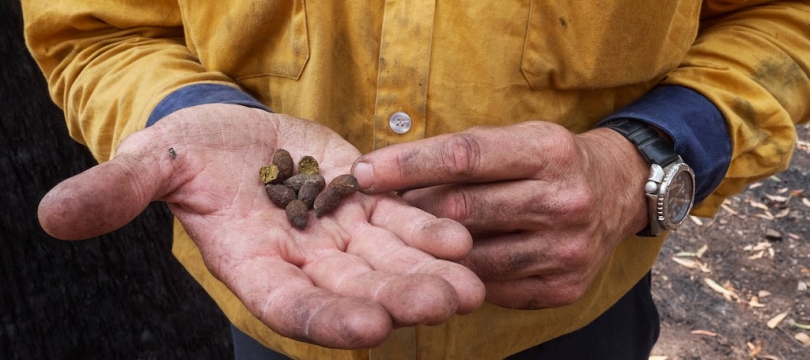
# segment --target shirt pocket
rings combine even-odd
[[[250,0],[246,1],[228,0],[209,1],[205,0],[181,2],[188,46],[207,70],[221,72],[236,80],[252,77],[265,76],[274,76],[295,79],[299,78],[310,56],[305,0]]]
[[[547,88],[566,89],[590,89],[614,87],[648,81],[664,74],[677,66],[696,37],[699,21],[700,2],[693,0],[671,1],[622,0],[618,1],[574,1],[532,0],[521,69],[526,79],[534,90]]]

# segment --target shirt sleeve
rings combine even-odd
[[[734,1],[708,0],[703,3],[701,27],[695,41],[679,66],[665,76],[660,84],[686,87],[704,96],[718,109],[725,121],[731,145],[730,163],[725,175],[715,189],[692,211],[693,215],[713,217],[725,198],[740,192],[750,183],[788,168],[795,141],[795,125],[810,120],[810,56],[810,5],[805,1]],[[700,147],[711,146],[712,139],[703,139],[700,146],[686,151],[703,152]],[[691,121],[690,126],[702,131],[704,125]]]
[[[205,69],[185,44],[182,18],[177,2],[173,0],[146,0],[140,1],[108,0],[103,3],[91,0],[23,0],[24,31],[29,49],[48,80],[50,94],[58,106],[63,109],[70,135],[79,142],[86,145],[98,161],[105,161],[111,158],[117,145],[130,134],[145,127],[147,120],[157,105],[170,94],[191,84],[214,84],[239,90],[235,82],[222,73]]]
[[[695,197],[696,204],[700,203],[715,190],[725,175],[731,159],[731,142],[723,116],[715,105],[700,94],[688,88],[677,86],[663,86],[655,89],[635,102],[606,118],[602,123],[619,118],[630,118],[650,124],[665,132],[673,141],[675,150],[694,171],[696,184]]]

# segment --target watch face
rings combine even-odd
[[[678,224],[686,217],[691,207],[694,194],[694,184],[690,173],[686,171],[679,171],[669,184],[666,196],[666,203],[664,207],[664,215],[671,223]]]

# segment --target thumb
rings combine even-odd
[[[38,213],[39,222],[44,230],[53,237],[64,240],[81,240],[101,235],[115,230],[127,224],[143,211],[153,199],[159,198],[168,176],[162,176],[161,165],[158,157],[141,154],[120,154],[113,159],[91,168],[60,183],[45,195],[39,204]]]

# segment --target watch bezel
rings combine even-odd
[[[664,168],[665,175],[657,192],[656,211],[656,217],[662,230],[674,230],[681,226],[688,216],[694,204],[695,192],[695,183],[694,172],[688,165],[679,159],[679,160],[671,164]],[[673,180],[677,179],[679,174],[685,172],[689,174],[688,178],[691,183],[690,186],[691,191],[688,199],[685,199],[688,206],[681,220],[675,221],[667,216],[667,211],[668,200],[671,196],[670,191]]]

